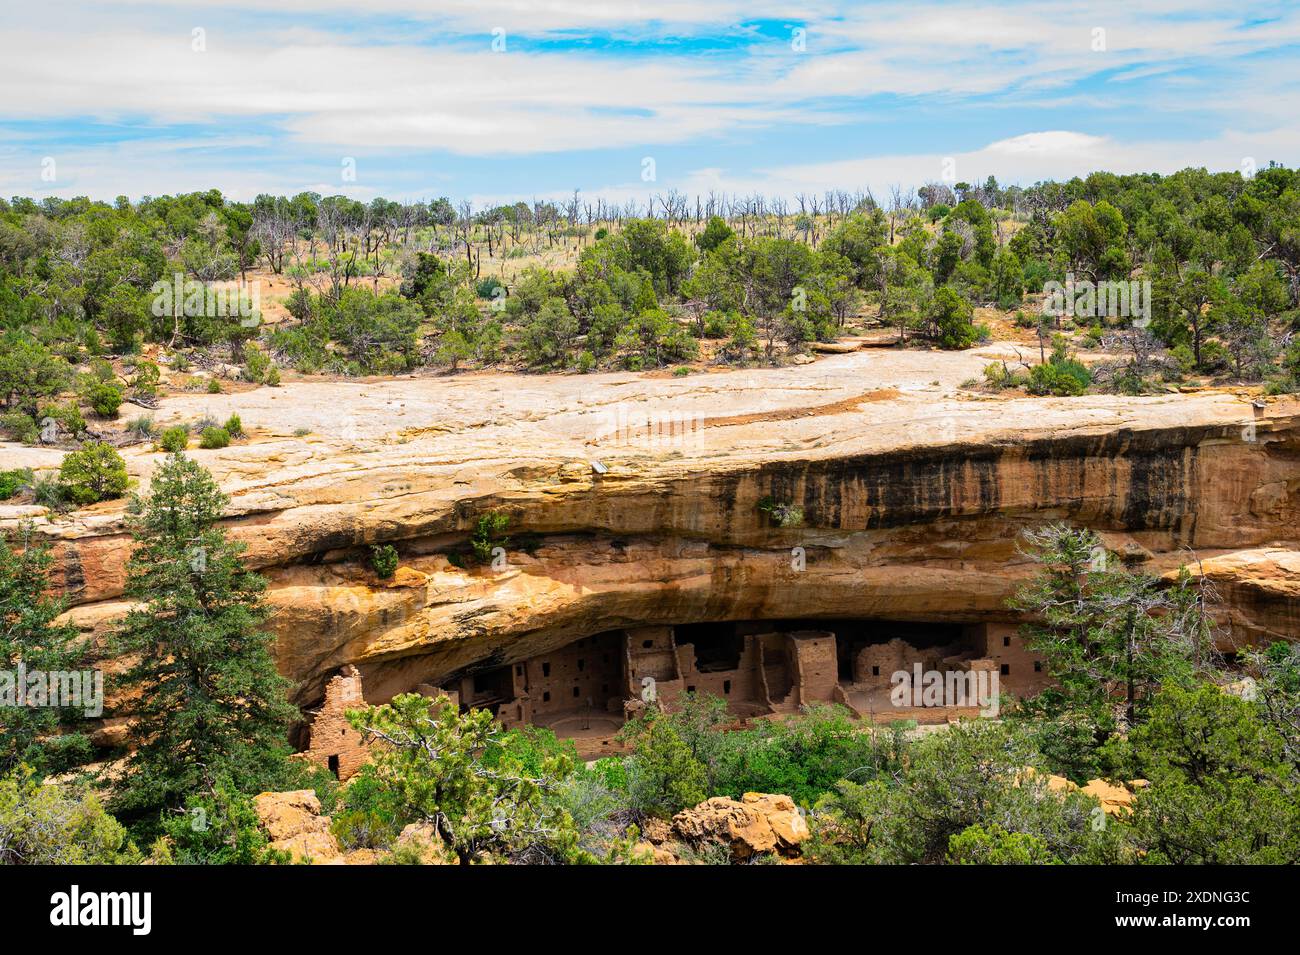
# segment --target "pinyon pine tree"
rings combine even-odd
[[[190,794],[212,790],[219,779],[228,779],[239,792],[272,786],[286,774],[287,728],[297,714],[286,698],[287,681],[277,673],[271,655],[271,636],[260,628],[269,614],[262,601],[265,579],[244,569],[239,557],[244,545],[229,541],[217,523],[228,502],[206,469],[177,452],[155,471],[148,498],[134,496],[128,510],[136,543],[128,568],[126,595],[144,605],[128,614],[117,638],[119,652],[137,660],[124,679],[138,695],[130,738],[135,748],[115,792],[117,809],[142,816],[158,809],[178,809]]]

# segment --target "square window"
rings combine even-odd
[[[872,676],[880,676],[880,669],[878,665],[872,667]]]
[[[1042,661],[1034,661],[1034,672],[1042,672]]]
[[[1000,674],[1004,676],[1009,675],[1010,669],[1008,664],[1001,664],[1000,669]]]
[[[1011,638],[1008,636],[1003,636],[1003,646],[1008,648],[1011,644]]]

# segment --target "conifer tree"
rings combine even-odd
[[[116,787],[116,809],[141,816],[157,809],[178,809],[192,793],[210,791],[223,779],[243,793],[272,785],[286,774],[287,730],[297,711],[286,700],[287,681],[276,672],[271,653],[272,637],[261,628],[269,613],[262,601],[265,579],[246,570],[239,559],[244,545],[230,541],[217,523],[228,503],[208,471],[178,452],[155,471],[148,497],[133,496],[128,512],[136,543],[128,567],[126,595],[142,604],[127,616],[117,638],[119,652],[136,660],[124,678],[136,695],[131,741],[135,748]]]
[[[48,548],[35,539],[31,525],[21,525],[12,542],[0,534],[0,666],[13,684],[7,689],[16,694],[20,663],[25,673],[67,671],[77,668],[84,653],[76,644],[77,628],[55,622],[65,605],[48,594],[48,573],[52,558]],[[52,706],[13,705],[16,699],[0,702],[0,775],[5,775],[24,762],[35,773],[56,771],[89,755],[89,744],[84,734],[73,731],[76,715]]]

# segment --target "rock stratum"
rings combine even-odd
[[[159,425],[239,413],[251,440],[222,450],[188,452],[214,474],[232,501],[225,527],[268,579],[279,666],[295,683],[298,703],[318,701],[327,678],[347,663],[359,666],[369,699],[379,700],[476,665],[519,661],[589,634],[630,626],[724,620],[872,618],[943,622],[1008,621],[1005,601],[1030,569],[1016,542],[1022,530],[1060,520],[1094,529],[1132,566],[1165,575],[1185,564],[1214,583],[1227,644],[1300,635],[1300,401],[1218,391],[1145,397],[1013,398],[976,395],[957,386],[1014,347],[996,344],[966,352],[860,351],[781,369],[724,371],[686,376],[477,374],[375,381],[305,382],[222,395],[182,395],[164,400],[155,418]],[[56,547],[58,584],[72,602],[68,616],[89,634],[101,634],[127,608],[121,596],[129,545],[120,501],[50,519],[39,507],[0,507],[0,522],[32,519]],[[511,539],[503,567],[457,567],[448,556],[490,510],[509,514]],[[394,579],[381,582],[367,564],[368,544],[396,545],[402,560]],[[59,452],[5,445],[6,466],[57,467]],[[123,453],[142,489],[161,455],[140,446]],[[780,527],[758,506],[764,499],[802,509],[800,526]]]

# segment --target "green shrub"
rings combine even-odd
[[[103,382],[92,385],[86,392],[86,399],[96,414],[102,418],[115,418],[123,399],[123,394],[120,388],[111,383]]]
[[[88,505],[104,500],[122,496],[126,491],[129,481],[124,461],[118,453],[107,444],[92,441],[65,456],[60,468],[60,478],[66,499],[78,505]]]
[[[271,848],[250,798],[238,792],[228,781],[221,780],[210,791],[195,793],[187,798],[184,812],[171,817],[164,824],[168,845],[155,851],[154,858],[184,865],[234,865],[287,864],[292,860],[290,854]]]
[[[1059,362],[1053,361],[1035,366],[1030,372],[1028,384],[1029,393],[1036,395],[1075,396],[1084,394],[1091,381],[1091,374],[1083,364],[1073,359],[1067,359]]]
[[[46,473],[35,476],[31,486],[34,502],[53,511],[61,510],[66,504],[63,486],[57,473]]]
[[[171,453],[184,451],[188,446],[189,438],[189,430],[181,424],[163,430],[158,440],[158,446],[161,450]]]
[[[508,514],[494,511],[479,518],[471,538],[471,545],[476,558],[481,563],[489,563],[492,558],[492,551],[499,546],[504,547],[510,540],[505,534],[508,529],[510,521]]]
[[[391,579],[398,565],[398,553],[391,544],[371,546],[370,562],[373,569],[380,579]]]
[[[232,413],[223,427],[230,437],[236,438],[245,436],[240,417],[237,413]]]
[[[502,281],[495,277],[490,276],[480,280],[475,286],[476,294],[479,298],[492,300],[497,294],[496,290],[499,288],[505,291],[506,287]]]
[[[796,527],[803,523],[804,516],[803,509],[798,505],[786,502],[777,502],[770,496],[766,496],[758,502],[757,509],[767,515],[771,522],[777,527]]]
[[[96,796],[63,786],[46,784],[21,767],[17,772],[0,780],[0,864],[55,865],[84,864],[116,864],[138,861],[138,854],[128,841],[126,831],[102,806]]]
[[[137,397],[148,398],[153,398],[157,396],[161,383],[161,376],[159,368],[154,362],[145,360],[139,362],[135,368],[135,376],[131,384],[132,394]]]
[[[222,392],[221,382],[217,378],[213,377],[208,379],[206,387],[207,394],[218,394]]]
[[[75,402],[70,401],[62,404],[46,406],[42,408],[38,417],[39,424],[44,427],[47,418],[57,423],[62,431],[74,437],[82,435],[86,432],[86,423],[80,411]]]
[[[280,369],[276,366],[272,365],[268,371],[265,380],[265,385],[272,387],[278,387],[281,383]]]
[[[218,449],[227,447],[230,442],[230,434],[224,427],[207,427],[202,430],[200,438],[200,448],[205,449]]]
[[[0,471],[0,500],[6,500],[15,496],[25,487],[31,483],[33,475],[30,469],[18,469],[14,470]]]
[[[254,383],[260,383],[264,382],[272,365],[271,359],[263,352],[251,348],[246,351],[244,367],[241,372],[241,376],[247,381]]]
[[[39,439],[39,431],[34,420],[24,412],[11,412],[0,416],[0,429],[8,439],[26,444],[33,444]]]

